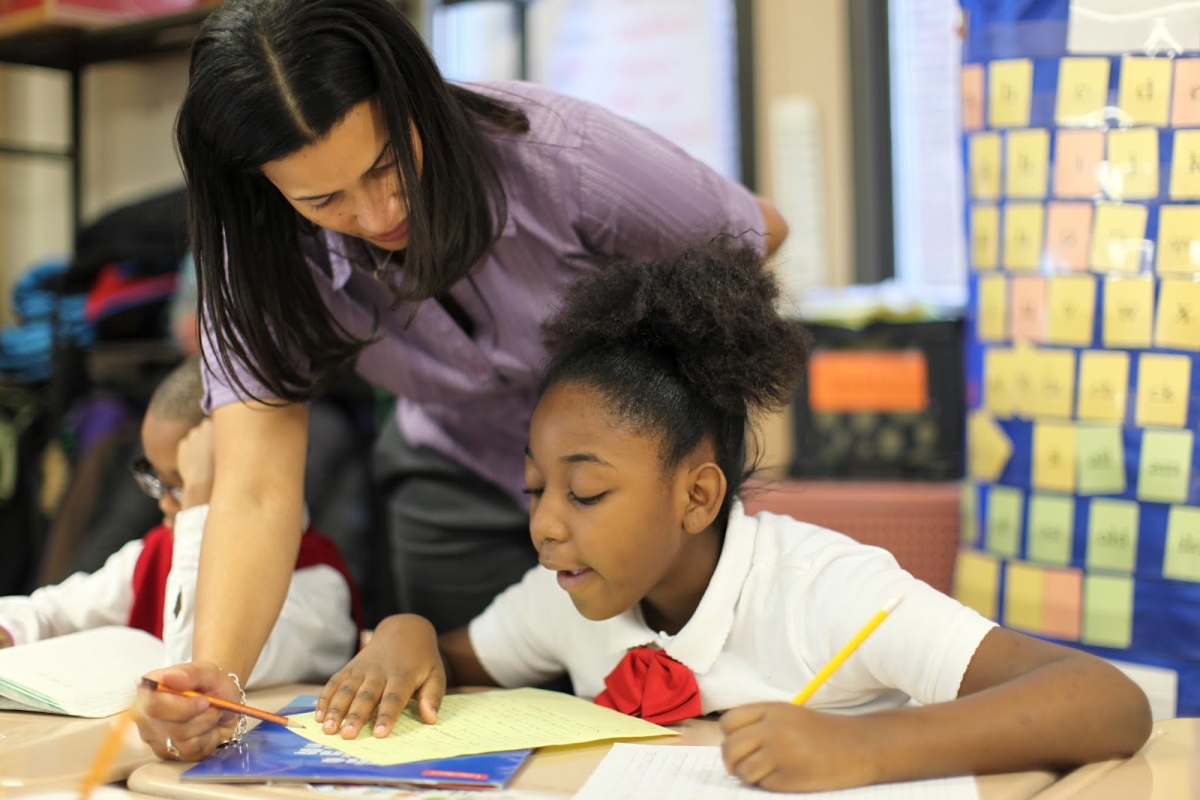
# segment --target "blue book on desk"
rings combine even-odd
[[[181,780],[211,782],[281,782],[407,785],[446,789],[455,788],[503,788],[531,754],[531,749],[384,766],[357,759],[342,752],[310,741],[281,725],[263,722],[246,734],[241,742],[222,748],[181,775]],[[314,711],[317,696],[304,694],[277,713],[287,716]]]

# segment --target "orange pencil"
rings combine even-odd
[[[113,722],[109,731],[104,738],[99,748],[90,768],[81,785],[80,792],[80,800],[88,800],[95,788],[106,781],[110,770],[118,752],[127,726],[131,719],[130,712],[124,711]]]
[[[197,692],[193,690],[179,690],[163,685],[155,680],[143,677],[141,682],[143,686],[154,691],[165,692],[188,697],[202,697],[208,700],[212,706],[262,720],[276,723],[285,726],[295,728],[305,728],[303,724],[277,714]]]

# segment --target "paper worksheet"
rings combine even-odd
[[[141,630],[120,626],[108,626],[0,650],[0,709],[32,710],[82,717],[105,717],[126,710],[133,702],[138,679],[147,672],[165,665],[165,650],[161,640]]]
[[[767,792],[744,784],[726,773],[718,747],[682,746],[658,746],[616,743],[573,800],[607,800],[618,797],[628,800],[657,800],[664,797],[685,797],[691,800],[741,800],[794,797],[809,800],[979,800],[975,778],[969,776],[873,786],[846,790],[797,794]]]
[[[641,738],[676,735],[676,732],[563,693],[530,688],[445,695],[435,725],[427,725],[416,716],[414,704],[410,704],[387,738],[377,739],[370,734],[371,724],[365,725],[355,740],[343,740],[338,734],[326,735],[311,713],[290,717],[305,727],[291,729],[300,736],[363,760],[382,765],[398,764],[476,754],[615,739]]]

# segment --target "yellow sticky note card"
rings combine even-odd
[[[1076,437],[1074,425],[1067,423],[1056,423],[1037,421],[1034,425],[1033,435],[1032,474],[1031,482],[1034,489],[1072,493],[1075,488],[1076,466]]]
[[[1032,352],[1031,360],[1034,370],[1033,392],[1026,407],[1031,416],[1042,418],[1071,418],[1075,395],[1075,368],[1076,360],[1075,351],[1068,349],[1039,349]]]
[[[1138,466],[1137,497],[1142,500],[1172,503],[1184,503],[1188,501],[1191,466],[1193,454],[1193,432],[1189,430],[1148,429],[1143,432],[1142,444]]]
[[[1200,351],[1200,284],[1190,278],[1166,277],[1161,280],[1155,330],[1155,345],[1165,348]]]
[[[1174,132],[1169,194],[1171,199],[1200,199],[1200,130],[1188,129]]]
[[[1003,626],[1010,628],[1039,634],[1042,626],[1043,594],[1043,570],[1031,564],[1017,561],[1006,563],[1005,596]]]
[[[1003,265],[1009,269],[1036,270],[1040,264],[1043,242],[1045,209],[1041,203],[1008,203],[1004,209],[1004,242]]]
[[[1015,413],[1014,376],[1015,355],[1011,349],[1001,348],[987,348],[984,353],[984,388],[983,407],[997,417],[1008,418]]]
[[[994,269],[998,266],[999,246],[1000,217],[998,208],[993,205],[973,204],[970,213],[971,263],[974,268],[980,270]]]
[[[1082,642],[1089,645],[1116,648],[1128,648],[1132,640],[1134,586],[1132,577],[1100,574],[1089,574],[1084,576]]]
[[[1099,203],[1094,218],[1094,228],[1090,260],[1094,270],[1102,272],[1136,272],[1140,270],[1144,256],[1150,244],[1145,238],[1148,213],[1146,206],[1124,203],[1120,204]]]
[[[1080,202],[1051,202],[1047,204],[1046,225],[1046,260],[1051,270],[1087,271],[1093,212],[1093,204]]]
[[[989,123],[994,128],[1025,127],[1029,126],[1033,76],[1033,62],[1027,59],[993,60],[988,66]]]
[[[1003,275],[982,276],[978,282],[977,310],[978,320],[978,337],[984,341],[1001,342],[1007,339],[1008,307],[1008,278]]]
[[[1046,195],[1049,166],[1049,132],[1045,129],[1011,130],[1007,135],[1005,171],[1007,196],[1017,198],[1042,198]]]
[[[343,740],[339,734],[325,734],[311,712],[290,717],[305,727],[290,729],[306,739],[375,764],[389,765],[455,757],[464,755],[624,738],[642,738],[671,735],[675,732],[565,693],[529,688],[516,689],[445,695],[439,710],[437,725],[427,725],[415,714],[413,704],[405,710],[388,737],[376,740],[371,734],[371,725],[364,726],[355,740]]]
[[[1103,111],[1108,105],[1108,96],[1110,65],[1109,59],[1096,57],[1090,58],[1067,57],[1060,60],[1055,113],[1056,123],[1060,125],[1094,125],[1103,123]]]
[[[1184,506],[1172,506],[1168,513],[1167,534],[1162,572],[1165,578],[1200,582],[1200,508]]]
[[[978,486],[970,480],[962,480],[960,487],[960,541],[964,544],[972,546],[978,542]]]
[[[1183,427],[1187,421],[1187,410],[1191,387],[1190,374],[1191,360],[1188,356],[1153,353],[1141,353],[1138,360],[1137,387],[1135,421],[1138,426]]]
[[[971,199],[995,199],[1000,196],[1001,139],[999,133],[989,132],[970,135],[968,146],[969,178],[969,188]]]
[[[967,430],[969,454],[968,463],[969,475],[975,479],[992,483],[997,480],[1010,459],[1012,451],[1011,441],[1002,429],[990,415],[982,411],[975,411],[968,415]]]
[[[1135,348],[1144,349],[1150,347],[1153,319],[1154,282],[1150,276],[1110,277],[1104,281],[1103,322],[1103,342],[1105,347],[1116,348]]]
[[[964,64],[961,70],[961,89],[962,121],[963,131],[980,130],[984,125],[984,86],[985,82],[984,65],[980,64]]]
[[[1080,420],[1123,422],[1126,411],[1126,402],[1129,384],[1129,356],[1126,352],[1115,350],[1086,350],[1081,353],[1080,360],[1077,414]]]
[[[1040,356],[1041,351],[1023,342],[1018,342],[1012,349],[1011,375],[1010,388],[1014,413],[1022,417],[1031,417],[1037,415],[1037,409],[1041,407],[1044,401],[1041,394],[1040,380],[1043,362]]]
[[[1126,489],[1124,444],[1122,429],[1116,425],[1093,425],[1081,424],[1076,429],[1077,456],[1078,460],[1077,493],[1081,495],[1122,494]]]
[[[1146,57],[1126,56],[1121,60],[1119,81],[1118,104],[1127,122],[1155,126],[1166,126],[1168,122],[1171,91],[1172,59],[1165,57],[1150,58]]]
[[[1102,183],[1108,196],[1117,199],[1146,199],[1157,198],[1159,194],[1159,136],[1157,128],[1134,128],[1130,129],[1113,129],[1108,132],[1108,155]]]
[[[1071,562],[1074,525],[1074,498],[1070,496],[1035,493],[1030,496],[1026,557],[1032,561],[1063,566]]]
[[[1161,274],[1193,274],[1200,273],[1200,205],[1162,205],[1159,210],[1159,224],[1157,248],[1156,271]]]
[[[952,594],[960,603],[973,609],[983,616],[994,620],[997,616],[997,600],[998,594],[1000,562],[986,554],[961,548],[957,555],[953,580]]]
[[[1006,557],[1016,557],[1020,543],[1023,514],[1023,494],[1019,489],[1005,486],[993,486],[987,493],[986,528],[985,534],[988,550],[995,554]]]
[[[1135,569],[1139,526],[1139,505],[1135,502],[1123,500],[1097,499],[1090,502],[1086,564],[1088,570],[1102,570],[1131,572]]]
[[[1047,339],[1049,343],[1085,347],[1092,344],[1096,301],[1096,279],[1089,275],[1058,276],[1049,280],[1047,301],[1049,322]]]

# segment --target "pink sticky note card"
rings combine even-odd
[[[1067,198],[1092,198],[1101,192],[1100,167],[1105,151],[1105,133],[1097,130],[1060,129],[1056,132],[1054,154],[1054,191],[1057,196]]]
[[[1171,123],[1173,127],[1191,127],[1200,126],[1200,58],[1176,58],[1175,63],[1175,73]]]
[[[1084,271],[1088,269],[1091,230],[1094,204],[1081,202],[1049,202],[1047,208],[1046,257],[1051,268]]]
[[[984,96],[985,72],[983,64],[967,64],[962,67],[961,79],[962,124],[965,131],[981,130],[984,125]]]
[[[1062,569],[1046,568],[1042,576],[1043,608],[1041,633],[1046,636],[1069,641],[1078,641],[1081,633],[1083,581],[1082,571],[1077,569]]]
[[[1010,329],[1013,342],[1045,342],[1046,316],[1045,310],[1047,293],[1045,279],[1040,276],[1027,276],[1017,275],[1012,278],[1010,304]]]

